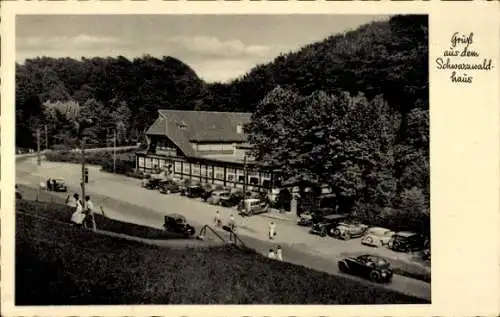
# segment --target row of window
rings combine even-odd
[[[198,151],[233,151],[235,147],[234,144],[197,144],[193,143],[193,148]]]
[[[161,169],[170,168],[174,174],[183,177],[195,177],[207,180],[214,180],[225,181],[235,183],[245,183],[245,177],[243,168],[233,168],[195,163],[175,161],[170,161],[166,159],[146,157],[137,157],[137,169],[145,171],[157,168]],[[261,172],[253,170],[247,170],[247,184],[258,186],[267,186],[271,179],[271,174],[266,172]],[[224,180],[224,169],[226,177]]]

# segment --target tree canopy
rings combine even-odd
[[[285,178],[310,180],[330,184],[339,202],[339,208],[351,210],[375,222],[391,214],[392,219],[406,219],[411,214],[414,219],[424,219],[428,216],[429,194],[429,113],[428,70],[428,22],[426,15],[393,16],[389,21],[373,22],[346,33],[334,35],[293,52],[285,52],[269,63],[256,66],[247,73],[229,83],[206,83],[189,66],[174,58],[145,56],[131,60],[121,56],[114,58],[34,58],[16,66],[16,144],[20,147],[35,148],[35,128],[47,126],[50,147],[58,144],[75,145],[76,139],[72,122],[76,116],[92,119],[96,124],[86,132],[90,142],[97,146],[108,145],[111,134],[116,131],[120,144],[140,141],[144,131],[156,118],[158,109],[233,111],[252,112],[252,121],[246,128],[257,158],[280,172]]]

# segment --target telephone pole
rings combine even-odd
[[[49,149],[48,136],[48,128],[46,124],[45,127],[45,149],[47,150]]]
[[[85,137],[83,136],[81,136],[81,184],[82,198],[81,196],[83,208],[85,211],[86,206],[85,195]]]
[[[37,145],[37,165],[40,166],[41,164],[41,159],[40,146],[41,148],[40,141],[40,129],[38,126],[36,131]]]
[[[247,191],[247,182],[248,178],[247,173],[247,157],[245,152],[244,155],[244,182],[243,187],[244,197],[246,197]]]
[[[116,173],[116,145],[117,137],[116,130],[117,129],[113,130],[113,173]]]

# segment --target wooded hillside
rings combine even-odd
[[[142,132],[156,119],[158,109],[214,110],[253,112],[253,121],[247,128],[251,142],[255,144],[257,157],[279,170],[288,178],[313,179],[331,184],[346,208],[357,210],[375,222],[387,215],[399,221],[413,219],[423,226],[428,216],[429,198],[429,125],[428,58],[428,16],[393,16],[389,21],[371,23],[345,34],[333,35],[323,41],[311,44],[297,51],[280,55],[273,62],[257,66],[246,74],[226,84],[202,82],[189,66],[171,57],[156,58],[149,56],[129,60],[123,57],[71,59],[36,58],[16,67],[16,142],[19,147],[35,147],[35,130],[37,126],[48,126],[49,146],[60,144],[74,145],[76,140],[72,122],[76,116],[91,117],[98,123],[89,132],[90,139],[97,145],[105,145],[114,128],[119,134],[119,144],[140,141]]]

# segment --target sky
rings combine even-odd
[[[219,81],[225,82],[242,75],[258,64],[267,63],[280,54],[296,50],[303,46],[323,39],[331,35],[347,32],[372,21],[387,20],[390,16],[372,15],[20,15],[16,19],[16,61],[22,63],[26,59],[39,56],[80,58],[85,57],[115,57],[120,55],[131,58],[149,55],[157,57],[171,56],[179,59],[195,70],[199,77],[209,82]]]

